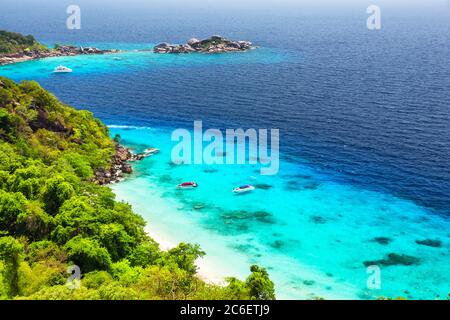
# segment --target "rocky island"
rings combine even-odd
[[[206,39],[202,40],[194,38],[190,40],[185,44],[171,44],[164,42],[159,44],[154,47],[153,51],[156,53],[164,54],[168,53],[175,54],[196,52],[203,53],[218,53],[229,52],[246,51],[254,48],[251,42],[247,41],[235,41],[227,39],[221,36],[216,35]]]
[[[116,53],[119,51],[114,49],[110,50],[104,50],[93,47],[79,47],[71,45],[57,45],[53,48],[49,48],[35,40],[33,36],[30,35],[26,36],[16,33],[4,31],[0,31],[0,65],[8,64],[44,58],[50,57],[65,56],[86,55]]]

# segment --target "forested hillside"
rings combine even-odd
[[[11,32],[0,30],[0,54],[10,54],[33,50],[48,50],[48,48],[36,41],[34,37],[30,35],[24,36],[18,33]]]
[[[197,245],[182,244],[168,251],[161,251],[157,243],[147,236],[144,230],[145,221],[134,213],[128,204],[117,202],[111,189],[92,183],[94,170],[108,167],[115,152],[115,144],[109,137],[107,128],[88,111],[78,111],[60,102],[35,82],[24,82],[17,84],[8,79],[0,77],[0,298],[5,299],[274,299],[274,288],[265,269],[252,265],[250,275],[245,281],[229,278],[226,286],[209,285],[198,278],[195,260],[205,254]],[[69,275],[67,268],[73,265],[79,266],[82,277],[78,287],[76,281],[67,286]]]

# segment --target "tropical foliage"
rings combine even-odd
[[[17,53],[25,51],[36,50],[48,50],[48,48],[36,41],[32,35],[24,36],[18,33],[11,32],[0,30],[0,54],[8,54]]]
[[[195,260],[205,254],[198,245],[182,244],[168,251],[162,251],[156,242],[144,232],[144,220],[133,212],[128,204],[116,201],[113,193],[109,188],[95,184],[93,178],[95,170],[108,167],[115,150],[115,142],[109,137],[107,128],[88,111],[78,111],[60,102],[35,82],[24,82],[17,84],[8,79],[0,77],[0,299],[274,299],[274,288],[265,269],[255,266],[251,266],[251,273],[245,282],[231,277],[221,286],[206,283],[198,277]],[[70,275],[67,271],[72,264],[78,266],[82,276],[80,282],[67,282]]]

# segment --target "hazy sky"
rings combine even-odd
[[[137,6],[148,7],[152,6],[159,7],[175,6],[188,7],[231,7],[236,8],[240,7],[244,8],[289,7],[321,7],[325,9],[327,7],[347,7],[352,6],[356,7],[363,6],[367,6],[373,4],[382,6],[399,7],[426,6],[449,6],[450,0],[39,0],[40,3],[45,4],[53,2],[75,4],[81,4],[86,3],[104,5],[109,5]],[[14,3],[18,5],[25,3],[36,3],[36,0],[1,0],[5,3]]]
[[[206,6],[210,7],[214,6],[229,7],[298,7],[315,7],[358,6],[367,6],[373,4],[379,5],[400,6],[420,6],[434,4],[441,5],[449,2],[446,0],[312,0],[229,0],[146,0],[91,0],[88,2],[110,3],[108,4],[115,3],[129,5],[154,5],[161,6],[170,5],[193,6]],[[72,0],[75,4],[78,0]]]
[[[254,13],[290,15],[337,14],[348,11],[365,13],[366,9],[369,5],[379,5],[385,13],[408,14],[419,16],[423,15],[430,16],[436,12],[443,13],[447,12],[450,18],[450,0],[38,0],[0,0],[3,13],[0,9],[0,26],[3,14],[25,12],[29,14],[36,12],[62,10],[70,5],[78,5],[83,9],[89,8],[99,14],[107,14],[124,10],[129,15],[136,11],[142,14],[152,11],[152,13],[160,12],[164,15],[171,14],[176,16],[179,12],[214,11],[221,10],[227,14],[232,14],[238,11]]]

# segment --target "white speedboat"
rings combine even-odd
[[[53,72],[56,73],[71,73],[72,71],[73,70],[69,68],[61,65],[57,67],[56,67]]]
[[[147,158],[147,156],[151,156],[155,154],[159,153],[160,150],[156,148],[148,148],[144,150],[144,154]]]
[[[234,193],[244,193],[249,192],[255,190],[255,187],[251,185],[243,185],[245,186],[241,186],[234,189],[233,190]]]
[[[195,182],[186,182],[179,184],[177,187],[177,189],[193,189],[198,187],[198,184]]]

